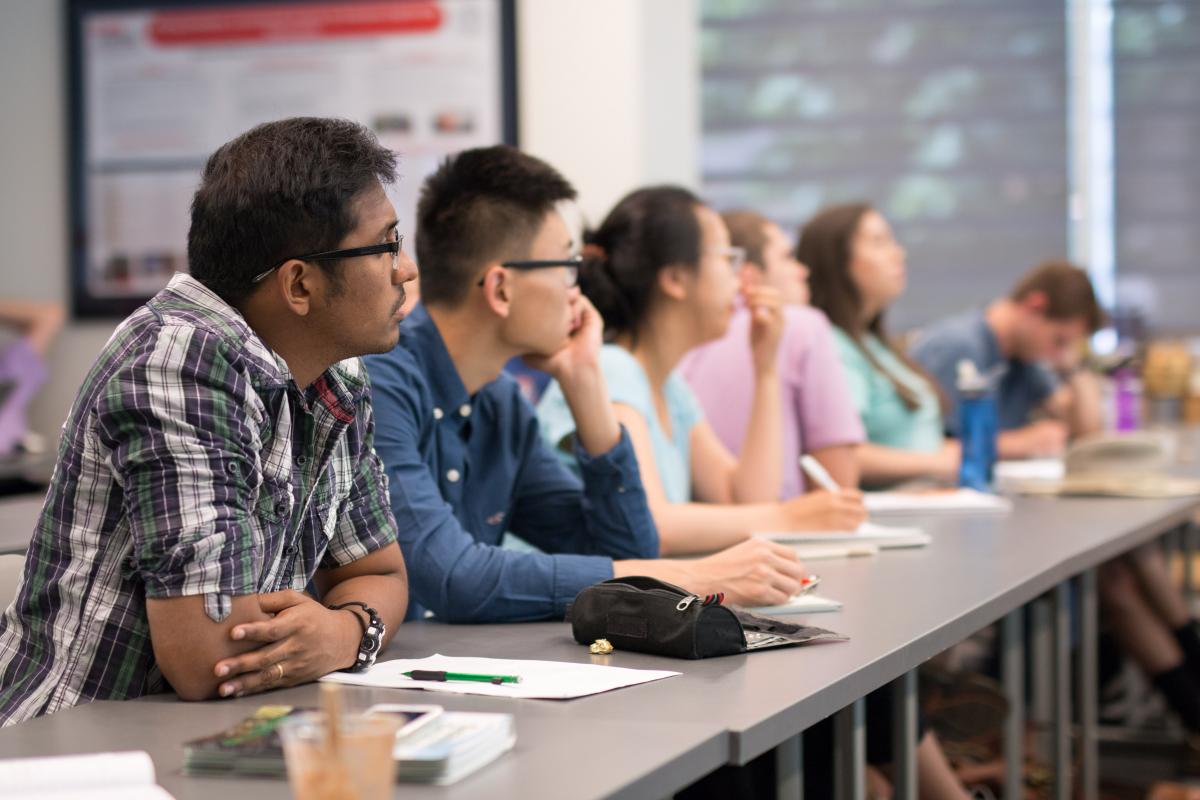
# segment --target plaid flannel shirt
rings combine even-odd
[[[333,366],[305,391],[297,388],[284,362],[250,329],[239,313],[193,278],[177,274],[170,285],[118,326],[83,384],[64,427],[55,472],[29,548],[17,599],[0,620],[0,723],[7,725],[95,699],[124,699],[169,689],[154,659],[145,599],[203,595],[206,614],[217,622],[227,618],[235,596],[306,587],[317,569],[346,565],[396,540],[382,465],[373,449],[374,427],[366,372],[357,358]]]

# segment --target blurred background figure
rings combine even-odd
[[[65,313],[60,304],[28,301],[0,300],[0,327],[4,332],[0,341],[0,459],[13,459],[26,452],[39,453],[44,450],[43,438],[30,432],[27,423],[27,409],[48,378],[49,372],[45,355],[64,323]]]

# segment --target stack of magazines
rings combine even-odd
[[[398,735],[393,753],[396,763],[396,776],[399,781],[444,785],[452,783],[478,770],[512,748],[516,740],[512,714],[439,711],[435,714],[427,714],[421,725],[404,727]],[[229,730],[184,744],[184,772],[189,775],[286,777],[282,744],[277,729],[287,718],[313,710],[288,706],[264,706]]]

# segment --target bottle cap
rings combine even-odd
[[[988,381],[979,371],[974,362],[968,359],[962,359],[957,364],[957,372],[956,387],[961,392],[983,392],[989,389]]]

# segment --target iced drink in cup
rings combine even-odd
[[[399,721],[382,716],[343,715],[333,736],[325,712],[311,712],[285,721],[279,728],[284,750],[289,783],[295,800],[385,800],[391,797],[395,782],[394,745]]]

